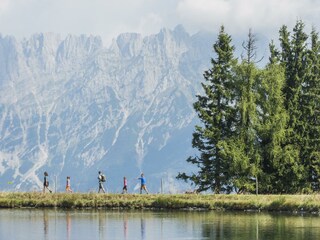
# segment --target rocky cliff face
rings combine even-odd
[[[72,187],[77,191],[97,191],[97,170],[105,171],[107,178],[107,188],[112,192],[121,192],[123,176],[127,176],[129,183],[129,191],[133,191],[138,182],[135,178],[143,171],[148,179],[149,188],[154,192],[159,191],[161,177],[166,191],[173,191],[174,185],[172,178],[186,166],[185,160],[192,153],[191,140],[193,129],[198,120],[192,106],[196,93],[200,91],[200,83],[203,71],[209,66],[214,35],[201,33],[190,36],[180,25],[173,30],[163,29],[157,34],[144,37],[135,33],[120,34],[109,47],[104,47],[100,38],[92,36],[67,36],[64,40],[54,34],[38,34],[19,42],[14,37],[0,36],[0,190],[39,190],[42,185],[43,172],[48,171],[52,187],[63,192],[66,176],[71,176]]]

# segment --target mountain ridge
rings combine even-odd
[[[110,191],[120,191],[122,176],[130,176],[131,192],[137,183],[134,179],[143,170],[148,178],[149,188],[155,192],[159,191],[160,179],[166,179],[165,183],[167,191],[176,191],[177,187],[173,177],[185,164],[185,159],[195,151],[191,147],[191,138],[194,126],[198,121],[192,107],[196,93],[200,91],[200,84],[203,72],[210,62],[212,43],[215,37],[208,34],[189,35],[180,25],[173,30],[163,29],[157,34],[143,37],[136,33],[121,34],[105,49],[100,36],[68,36],[64,39],[55,34],[37,34],[20,42],[16,41],[14,37],[0,37],[0,139],[0,188],[7,191],[16,190],[39,190],[42,186],[43,171],[48,171],[56,191],[63,191],[65,177],[70,175],[73,186],[76,191],[95,191],[98,170],[105,172],[108,177],[107,185]]]

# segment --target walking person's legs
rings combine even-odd
[[[143,190],[148,194],[149,193],[146,187],[146,185],[141,185],[140,192],[140,194],[142,194],[142,190]]]
[[[105,192],[105,190],[103,185],[101,181],[99,184],[99,189],[98,193],[100,193],[101,189],[104,194]]]
[[[149,193],[145,184],[143,188],[144,190],[147,194]]]

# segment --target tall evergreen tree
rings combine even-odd
[[[307,61],[308,69],[307,75],[304,79],[302,86],[301,107],[302,114],[301,115],[301,120],[305,126],[302,133],[302,141],[303,147],[300,156],[307,172],[305,182],[309,184],[305,187],[313,191],[320,191],[320,44],[318,34],[313,28],[310,36],[311,38],[311,48],[308,53],[308,57]]]
[[[189,180],[197,186],[199,191],[211,190],[217,193],[234,191],[241,192],[250,192],[275,193],[293,193],[320,190],[320,42],[315,29],[311,33],[311,45],[308,49],[308,36],[304,31],[304,24],[299,20],[293,29],[292,36],[285,25],[279,30],[280,50],[277,50],[272,41],[270,45],[270,53],[269,64],[263,69],[257,69],[256,64],[256,48],[254,35],[249,31],[248,39],[243,45],[245,53],[241,63],[237,64],[233,56],[234,48],[231,44],[231,36],[227,35],[222,26],[217,40],[213,47],[216,57],[211,59],[212,67],[204,73],[205,82],[202,84],[204,95],[198,95],[194,107],[202,123],[200,126],[196,126],[193,135],[192,146],[198,149],[199,156],[189,157],[187,161],[197,166],[197,172],[189,175],[185,173],[179,173],[178,178]]]
[[[195,164],[198,168],[198,172],[188,175],[185,173],[179,173],[178,178],[191,181],[197,186],[199,191],[211,190],[217,193],[231,191],[230,184],[230,178],[229,163],[222,153],[219,143],[233,135],[235,122],[234,93],[234,74],[233,69],[236,61],[233,55],[234,48],[231,44],[232,39],[225,31],[222,25],[217,40],[213,47],[216,57],[211,59],[212,67],[204,73],[204,77],[205,81],[202,85],[204,91],[204,95],[197,95],[197,100],[194,104],[194,108],[202,122],[202,126],[196,126],[193,134],[192,147],[198,149],[200,156],[190,157],[186,161]]]
[[[256,66],[256,40],[250,29],[248,36],[248,40],[243,44],[246,53],[242,60],[241,64],[237,66],[236,76],[237,80],[237,87],[238,89],[236,105],[238,113],[238,122],[236,128],[237,134],[234,138],[234,142],[232,144],[232,148],[227,148],[225,145],[225,148],[232,152],[226,152],[227,155],[236,157],[232,159],[233,184],[236,188],[236,191],[241,192],[254,191],[254,188],[258,192],[258,179],[260,172],[260,155],[258,147],[258,141],[256,132],[257,122],[257,108],[256,104],[257,98],[257,81],[259,77],[259,71]],[[236,150],[238,154],[235,153]]]
[[[302,21],[297,21],[292,36],[288,31],[286,25],[279,30],[280,36],[281,52],[277,51],[272,43],[270,47],[271,56],[270,63],[267,67],[266,70],[272,66],[280,60],[281,65],[284,69],[284,76],[285,80],[283,89],[285,110],[288,116],[285,129],[285,134],[283,134],[282,128],[276,127],[274,132],[268,132],[268,126],[264,124],[261,128],[263,133],[262,138],[263,157],[262,162],[262,171],[267,181],[273,184],[272,191],[277,193],[281,192],[292,193],[319,189],[319,176],[320,170],[319,155],[319,110],[319,76],[319,47],[318,34],[313,30],[311,34],[311,49],[308,49],[308,36],[304,31],[304,25]],[[271,112],[262,113],[262,119],[268,119]],[[261,109],[268,105],[269,98],[261,103]],[[280,141],[275,146],[273,137],[276,136]],[[273,98],[277,96],[277,92],[270,93],[269,97]],[[270,87],[266,85],[261,89],[266,92]],[[281,146],[280,151],[277,151],[279,143]],[[283,115],[283,120],[287,118]],[[274,121],[278,117],[274,116]],[[273,80],[277,79],[274,75]],[[280,101],[277,105],[281,106]]]
[[[288,149],[282,147],[286,139],[286,129],[288,118],[287,110],[284,107],[284,100],[283,89],[285,81],[284,69],[279,64],[275,53],[275,49],[273,43],[270,46],[271,55],[270,62],[263,71],[261,75],[259,92],[258,105],[259,124],[257,132],[261,147],[261,170],[260,193],[281,193],[284,188],[284,183],[282,179],[286,174],[288,170],[287,169],[289,164],[285,161],[286,152]]]
[[[310,65],[308,65],[308,55],[307,42],[308,36],[304,31],[304,25],[302,21],[298,21],[293,30],[292,38],[285,25],[280,30],[281,56],[280,60],[285,69],[285,84],[284,88],[285,102],[285,106],[289,116],[286,136],[286,143],[282,146],[287,151],[285,156],[283,165],[290,163],[286,171],[286,175],[281,177],[284,184],[284,192],[296,192],[301,191],[309,185],[306,180],[307,172],[306,163],[303,158],[306,149],[305,142],[305,130],[308,124],[309,123],[303,120],[303,112],[301,107],[302,100],[303,86],[310,71]]]

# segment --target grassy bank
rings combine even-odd
[[[140,209],[194,209],[217,210],[249,210],[272,211],[309,212],[320,213],[320,194],[308,195],[218,195],[199,195],[179,194],[175,195],[159,194],[142,195],[134,194],[128,194],[124,195],[120,194],[71,193],[73,194],[61,193],[48,194],[37,193],[0,193],[0,208],[19,208],[23,207],[42,208],[115,208]]]

